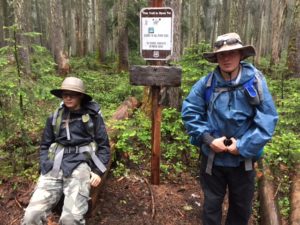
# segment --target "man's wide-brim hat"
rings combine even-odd
[[[249,45],[243,45],[239,35],[236,33],[228,33],[217,37],[217,38],[214,44],[214,48],[213,52],[209,52],[203,53],[203,57],[208,61],[213,63],[217,63],[217,54],[221,52],[225,52],[229,51],[238,50],[241,52],[241,60],[243,60],[248,57],[251,56],[255,56],[256,54],[255,49],[253,46]]]
[[[92,99],[92,97],[86,93],[84,84],[82,80],[78,78],[74,77],[68,77],[66,78],[65,78],[61,85],[61,88],[59,89],[54,89],[50,91],[50,93],[57,97],[62,98],[62,93],[65,91],[71,91],[83,94],[83,101],[91,101]]]

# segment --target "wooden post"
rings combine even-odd
[[[159,185],[160,181],[160,158],[161,154],[160,152],[161,132],[161,116],[162,108],[160,104],[159,105],[160,87],[158,86],[151,86],[152,100],[152,137],[151,141],[152,145],[152,149],[151,168],[151,183],[155,185]]]
[[[136,85],[151,86],[152,108],[151,114],[152,124],[152,137],[151,141],[152,147],[151,170],[151,183],[155,185],[159,185],[160,181],[160,158],[161,126],[161,121],[162,107],[159,103],[160,99],[160,92],[161,86],[166,87],[173,87],[180,86],[181,82],[181,75],[182,71],[180,67],[164,66],[132,66],[130,70],[130,82],[132,85]]]
[[[151,139],[152,147],[151,169],[151,183],[154,185],[159,185],[160,183],[160,159],[161,153],[160,153],[161,131],[161,113],[162,111],[161,106],[159,103],[160,90],[160,86],[151,86],[152,100],[152,141]],[[151,5],[151,7],[162,7],[163,3],[163,0],[152,0]],[[151,64],[158,65],[163,64],[163,62],[159,61],[155,61]]]
[[[163,5],[163,0],[152,0],[151,3],[151,7],[162,7]]]
[[[142,54],[145,59],[148,59],[151,66],[135,66],[131,67],[130,72],[130,83],[133,85],[139,85],[150,86],[151,96],[151,101],[152,105],[151,112],[152,125],[151,142],[152,146],[151,147],[152,152],[151,165],[151,184],[159,185],[160,181],[160,160],[161,154],[160,150],[161,134],[161,128],[162,106],[159,102],[160,102],[160,95],[161,87],[171,86],[173,87],[180,86],[181,82],[181,68],[168,66],[163,66],[169,55],[166,54],[171,54],[171,50],[167,50],[163,49],[150,51],[150,55],[146,54],[144,56],[142,48]],[[163,6],[163,0],[151,0],[151,7],[154,8],[158,8]],[[168,11],[166,15],[173,15],[173,12]],[[166,13],[163,8],[160,12]],[[146,31],[149,32],[149,27]],[[146,15],[152,15],[144,13]],[[156,10],[157,13],[158,9],[154,9]],[[150,28],[155,29],[151,27]]]

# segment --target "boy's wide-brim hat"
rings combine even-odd
[[[92,99],[92,97],[85,92],[85,87],[83,82],[81,79],[74,77],[67,77],[62,83],[60,89],[54,89],[50,91],[50,93],[57,97],[62,98],[62,95],[63,91],[71,91],[83,94],[83,101],[91,101]]]
[[[248,57],[257,55],[256,54],[255,49],[253,46],[249,45],[243,45],[239,35],[236,33],[229,33],[218,36],[215,43],[213,52],[209,52],[203,53],[203,57],[208,61],[213,63],[217,63],[217,54],[221,52],[225,52],[229,51],[238,50],[241,52],[241,60],[243,60]],[[217,43],[221,43],[218,47]],[[229,42],[227,44],[226,40],[227,41]]]

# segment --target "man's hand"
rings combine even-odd
[[[224,141],[226,138],[224,135],[223,137],[217,138],[212,141],[210,145],[210,147],[214,152],[218,153],[222,152],[226,152],[227,151],[227,147],[224,145]]]
[[[91,173],[90,172],[91,176],[90,180],[91,186],[96,187],[101,183],[101,177],[98,175],[92,172]]]
[[[231,145],[227,146],[227,148],[228,152],[234,155],[239,155],[239,152],[236,145],[237,143],[236,139],[232,137],[230,140],[232,141]]]

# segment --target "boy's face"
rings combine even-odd
[[[77,92],[69,91],[63,91],[62,94],[62,98],[65,106],[71,110],[78,110],[80,107],[81,101],[83,97],[83,94]]]
[[[219,66],[221,70],[227,73],[231,73],[238,68],[241,58],[241,54],[239,50],[232,50],[234,51],[221,52],[217,54],[217,59]]]

